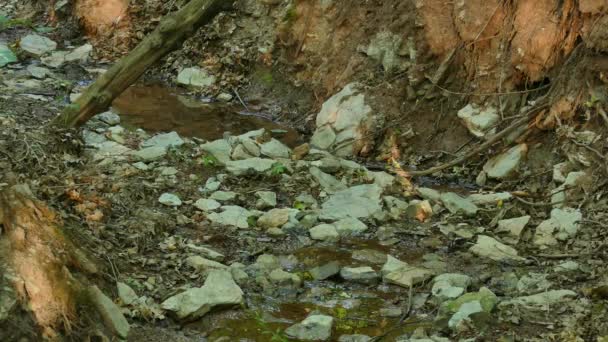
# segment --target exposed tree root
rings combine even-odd
[[[14,275],[13,284],[23,307],[27,307],[46,339],[53,340],[58,338],[58,331],[63,330],[69,332],[76,313],[76,305],[83,288],[80,282],[74,278],[68,269],[68,266],[75,266],[90,272],[96,270],[94,265],[86,260],[59,230],[57,217],[49,208],[35,198],[27,185],[21,184],[9,187],[0,192],[0,221],[3,225],[3,234],[0,240],[0,260],[4,260]]]

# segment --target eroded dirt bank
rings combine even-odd
[[[0,261],[0,341],[128,339],[134,341],[278,341],[301,340],[354,341],[604,341],[608,333],[606,322],[606,159],[607,109],[606,4],[601,1],[463,1],[241,1],[236,11],[219,16],[115,102],[115,106],[79,130],[53,131],[44,126],[97,76],[156,26],[162,15],[184,4],[179,1],[73,1],[0,3],[0,57],[0,112]],[[467,155],[460,162],[426,176],[410,177],[413,172]],[[498,140],[495,135],[511,125],[513,129]]]

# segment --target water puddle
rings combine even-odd
[[[225,131],[237,135],[261,128],[286,131],[281,139],[287,146],[294,147],[299,143],[299,134],[291,128],[272,122],[268,116],[261,113],[246,112],[242,106],[220,103],[206,103],[183,94],[177,89],[172,89],[159,85],[136,85],[129,88],[113,101],[112,108],[119,113],[125,126],[142,128],[150,132],[158,132],[175,131],[183,136],[196,137],[207,140],[221,139]]]

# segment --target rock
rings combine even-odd
[[[240,144],[236,146],[232,152],[231,156],[230,156],[232,160],[242,160],[254,157],[253,155],[250,155],[242,144]]]
[[[402,309],[398,307],[390,307],[388,308],[383,308],[379,310],[379,313],[381,317],[390,317],[394,318],[401,317],[403,313]]]
[[[399,55],[403,39],[401,35],[395,34],[389,31],[380,31],[371,41],[365,52],[369,57],[383,65],[384,70],[388,73],[402,68],[401,58]]]
[[[273,255],[267,254],[261,254],[256,260],[255,267],[261,270],[263,270],[270,271],[281,267],[280,261],[279,258]]]
[[[248,138],[240,140],[243,147],[247,153],[254,157],[259,157],[261,154],[261,149],[257,144],[257,143],[252,140]]]
[[[570,260],[561,263],[554,267],[554,271],[557,272],[561,273],[570,272],[574,272],[580,270],[580,264],[577,262]]]
[[[368,342],[372,340],[372,338],[368,336],[359,334],[354,334],[356,335],[341,335],[339,339],[338,338],[338,342]]]
[[[209,178],[208,178],[205,184],[204,191],[208,192],[212,192],[216,191],[220,188],[221,184],[221,182],[215,177],[211,177]]]
[[[227,171],[232,174],[239,176],[244,175],[251,172],[262,173],[270,170],[276,161],[269,159],[262,159],[257,157],[248,159],[236,161],[229,161],[225,163]]]
[[[440,199],[444,205],[451,213],[456,214],[463,214],[467,216],[474,216],[478,210],[477,206],[469,199],[465,198],[451,192],[441,194]]]
[[[324,280],[329,278],[339,273],[341,268],[340,263],[336,261],[333,261],[328,263],[321,266],[316,267],[310,270],[309,271],[314,280]]]
[[[422,268],[412,267],[414,266],[408,266],[386,274],[383,278],[385,282],[397,285],[408,288],[424,281],[431,277],[434,273],[432,271]]]
[[[470,201],[476,205],[496,205],[500,202],[505,202],[510,201],[513,197],[511,193],[505,192],[500,193],[480,194],[474,194],[467,197]]]
[[[232,95],[228,93],[221,93],[217,96],[217,100],[221,101],[222,102],[229,102],[233,99],[233,95]]]
[[[469,104],[457,112],[458,116],[463,122],[471,134],[482,139],[487,133],[494,134],[496,130],[495,127],[499,121],[500,117],[497,112],[496,108],[492,107],[480,108],[473,104]]]
[[[553,306],[563,308],[567,304],[568,300],[577,296],[576,292],[569,290],[554,290],[527,296],[517,297],[510,300],[506,300],[500,303],[497,307],[502,311],[511,310],[515,309],[518,312],[527,312],[527,314],[532,314],[535,312],[541,312],[545,313]]]
[[[421,222],[425,222],[432,216],[433,212],[432,206],[428,200],[421,201],[417,200],[412,200],[406,209],[406,216],[411,219],[416,219]]]
[[[378,281],[379,276],[369,265],[364,267],[356,267],[352,268],[350,267],[346,267],[342,268],[340,272],[340,276],[344,279],[350,281],[367,284],[372,284]]]
[[[132,304],[139,298],[135,292],[131,287],[126,284],[121,282],[117,282],[117,287],[119,298],[121,299],[122,303],[126,305],[130,305]]]
[[[167,154],[166,148],[162,147],[150,147],[148,148],[144,148],[140,150],[132,152],[131,155],[135,158],[139,160],[146,161],[153,161],[161,159]]]
[[[566,175],[567,175],[571,172],[572,166],[567,162],[563,162],[553,166],[553,172],[552,176],[553,180],[557,183],[564,183],[566,180]]]
[[[104,135],[100,134],[87,130],[83,130],[82,135],[85,145],[85,146],[90,147],[95,147],[107,141],[107,139]]]
[[[297,287],[301,286],[302,282],[301,278],[298,275],[287,272],[280,269],[274,269],[269,275],[270,281],[276,284],[293,286]]]
[[[368,228],[366,224],[355,218],[350,217],[343,219],[333,223],[333,225],[339,234],[339,235],[343,237],[359,235],[366,231]]]
[[[211,199],[198,199],[194,204],[195,207],[201,210],[206,212],[211,211],[213,211],[221,207],[221,203],[215,200]]]
[[[186,263],[193,268],[200,272],[206,272],[210,270],[217,269],[227,269],[228,267],[216,261],[210,260],[197,255],[198,256],[191,256],[186,259]]]
[[[7,45],[3,43],[0,43],[0,68],[12,63],[16,63],[18,61],[17,57]]]
[[[385,205],[389,212],[390,217],[395,220],[401,219],[406,213],[408,209],[409,203],[400,199],[396,198],[392,196],[385,196],[383,198]]]
[[[58,68],[63,65],[66,61],[66,56],[71,52],[67,51],[53,51],[49,56],[45,56],[40,59],[42,63],[43,64],[52,68]]]
[[[196,87],[207,88],[215,84],[216,80],[215,76],[211,75],[205,70],[198,67],[192,67],[188,68],[185,68],[180,71],[177,77],[177,83],[182,84],[188,86],[192,86]]]
[[[242,284],[246,282],[248,280],[249,276],[243,269],[245,266],[241,264],[237,263],[233,263],[230,267],[230,271],[233,278],[238,284]]]
[[[19,45],[21,49],[34,55],[40,56],[53,51],[57,48],[57,43],[48,38],[35,34],[29,34],[21,39]]]
[[[542,292],[547,290],[554,284],[547,280],[547,274],[538,273],[530,272],[530,273],[521,277],[518,282],[516,286],[517,290],[520,294],[532,294]]]
[[[209,153],[215,157],[220,163],[225,164],[229,162],[231,154],[232,148],[228,140],[223,139],[219,139],[208,143],[206,143],[200,146],[202,150]]]
[[[178,147],[184,144],[184,142],[181,138],[177,133],[173,131],[173,132],[162,134],[157,135],[143,142],[141,146],[145,148],[154,147],[159,147],[167,149],[171,147]]]
[[[378,212],[382,209],[380,205],[380,196],[382,192],[381,188],[375,184],[366,184],[352,187],[338,192],[332,195],[326,202],[322,204],[322,208],[319,214],[320,220],[334,221],[349,217],[358,218],[367,218]]]
[[[43,79],[47,77],[47,76],[52,74],[50,70],[46,68],[33,65],[28,65],[27,70],[30,74],[33,77],[39,79]],[[0,60],[0,67],[2,62]],[[0,51],[0,55],[1,57],[1,53]]]
[[[436,320],[439,321],[447,321],[450,328],[456,328],[460,323],[462,321],[470,317],[474,313],[483,312],[490,313],[499,301],[498,297],[491,291],[485,287],[483,287],[477,292],[469,293],[465,294],[454,300],[448,301],[441,304]]]
[[[85,44],[77,48],[66,54],[64,58],[65,62],[72,62],[76,61],[82,63],[83,63],[87,62],[94,47],[90,44]]]
[[[279,227],[283,225],[289,221],[290,209],[273,209],[268,212],[264,214],[258,219],[257,223],[260,227],[265,228],[274,228]]]
[[[105,112],[97,115],[93,118],[99,120],[111,126],[120,124],[120,116],[117,114],[110,111]]]
[[[551,200],[553,207],[558,208],[562,208],[566,206],[569,201],[576,201],[580,197],[581,187],[586,183],[591,185],[592,179],[588,177],[586,172],[569,172],[563,184],[558,187],[552,191]]]
[[[309,315],[306,319],[299,323],[286,328],[285,333],[288,337],[304,341],[327,341],[331,336],[334,318],[330,316],[322,315]]]
[[[300,160],[304,158],[309,152],[310,150],[310,146],[307,142],[303,144],[298,146],[293,149],[292,154],[292,159],[295,160]]]
[[[336,229],[333,225],[326,224],[322,224],[317,226],[310,229],[309,232],[312,239],[316,240],[327,241],[331,241],[333,242],[338,241],[340,236]]]
[[[310,144],[314,147],[322,150],[326,150],[330,148],[334,143],[336,139],[336,135],[333,129],[327,125],[316,130],[311,138]]]
[[[329,174],[325,173],[316,167],[311,167],[309,172],[313,177],[321,186],[327,193],[331,194],[347,189],[346,185],[339,181],[333,176]]]
[[[487,258],[497,262],[514,263],[522,263],[526,261],[526,259],[519,256],[517,250],[498,241],[488,236],[482,235],[477,236],[477,243],[468,250],[479,256]]]
[[[203,246],[191,244],[187,244],[188,249],[203,255],[208,258],[216,261],[220,261],[224,259],[225,257],[224,255],[210,248]]]
[[[433,286],[431,291],[433,295],[441,301],[451,300],[459,297],[466,292],[467,288],[471,285],[472,280],[468,275],[451,273],[446,273],[438,276],[433,279]]]
[[[220,213],[210,213],[207,217],[208,219],[217,224],[225,225],[230,226],[234,226],[238,228],[243,229],[249,228],[248,218],[253,214],[246,209],[239,206],[224,206],[220,209],[224,210]]]
[[[505,242],[512,244],[517,244],[523,231],[523,230],[528,223],[531,217],[528,216],[521,217],[503,220],[498,221],[498,226],[495,231],[495,232],[500,234],[502,233],[507,235],[502,238]]]
[[[290,158],[291,150],[286,146],[278,140],[272,138],[271,140],[261,145],[261,154],[274,159],[279,158],[283,158],[285,159]]]
[[[267,229],[266,233],[271,236],[277,237],[284,236],[285,234],[285,232],[280,228],[270,228],[268,229]]]
[[[421,187],[416,189],[418,193],[423,199],[428,200],[433,202],[437,202],[440,201],[441,194],[439,191],[429,188],[425,188]]]
[[[371,171],[367,173],[373,178],[375,184],[376,184],[382,188],[385,189],[389,188],[394,183],[395,179],[395,177],[383,171],[377,172],[371,172]]]
[[[321,110],[318,114],[316,120],[316,131],[312,138],[311,143],[314,147],[326,150],[335,149],[338,156],[348,156],[358,154],[365,144],[364,139],[365,134],[372,125],[372,108],[365,103],[365,95],[358,90],[361,86],[356,83],[350,83],[324,103]]]
[[[337,172],[341,169],[341,164],[339,160],[335,158],[331,157],[326,157],[319,160],[311,162],[310,165],[316,167],[322,171],[331,174],[333,174]]]
[[[383,252],[371,249],[357,249],[352,252],[351,258],[355,260],[362,261],[367,263],[376,264],[385,264],[387,260],[387,255]]]
[[[105,325],[109,329],[120,338],[125,339],[127,338],[130,328],[129,324],[123,315],[119,307],[96,286],[91,286],[88,290],[91,302],[95,307],[102,318]]]
[[[96,161],[101,160],[107,158],[114,158],[126,155],[132,153],[132,150],[120,144],[113,141],[106,141],[95,145],[96,151],[92,154],[92,159]]]
[[[515,173],[524,157],[526,156],[528,149],[527,144],[520,144],[511,148],[507,151],[488,160],[483,168],[489,178],[498,179],[507,179]]]
[[[277,196],[275,192],[267,191],[259,191],[255,193],[255,195],[258,199],[256,202],[256,208],[260,210],[271,208],[275,207],[277,204]]]
[[[182,205],[182,203],[181,199],[177,196],[173,194],[168,193],[164,193],[158,198],[159,203],[169,206],[173,206],[177,207]]]
[[[565,241],[573,237],[577,232],[579,227],[579,223],[582,219],[582,214],[579,209],[565,208],[564,209],[556,208],[551,211],[551,215],[550,219],[543,221],[536,229],[534,240],[534,244],[543,247],[555,245],[560,241]]]
[[[175,312],[179,319],[186,319],[184,318],[195,319],[201,317],[216,307],[241,305],[243,302],[243,293],[239,286],[235,283],[229,270],[214,270],[209,273],[203,287],[190,289],[175,296],[169,298],[160,305],[165,310]]]
[[[213,193],[212,193],[210,197],[208,198],[221,202],[225,202],[234,200],[237,196],[238,195],[234,192],[228,191],[217,191]]]
[[[109,128],[108,127],[107,133],[109,134],[109,138],[114,141],[123,144],[125,143],[124,134],[126,130],[121,126],[114,126]]]

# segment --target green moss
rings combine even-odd
[[[297,18],[297,12],[296,7],[295,5],[291,5],[287,10],[283,19],[284,22],[294,22]]]

